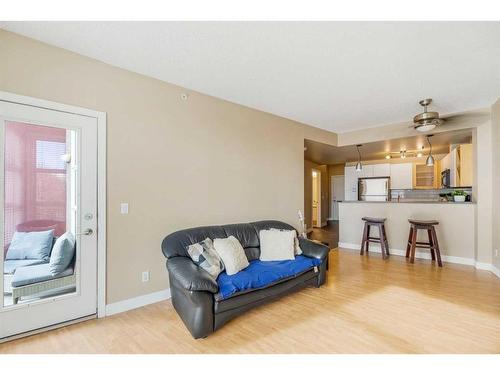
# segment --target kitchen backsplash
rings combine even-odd
[[[440,201],[440,194],[450,193],[456,190],[466,191],[465,192],[470,195],[472,194],[472,188],[451,188],[449,189],[391,189],[391,200],[398,200],[398,194],[400,199],[423,200],[436,201]]]

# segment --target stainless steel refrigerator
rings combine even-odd
[[[363,201],[389,201],[390,177],[383,177],[381,178],[359,178],[358,183],[358,200]]]

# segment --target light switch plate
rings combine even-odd
[[[150,274],[149,271],[143,271],[142,274],[142,282],[149,282],[150,278]]]
[[[121,203],[120,208],[120,213],[123,214],[128,214],[129,210],[129,206],[128,203]]]

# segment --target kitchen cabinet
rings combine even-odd
[[[344,200],[349,201],[354,201],[358,200],[358,179],[360,176],[360,172],[357,172],[354,166],[348,166],[350,167],[345,167],[344,178],[345,189],[344,194]]]
[[[358,178],[363,178],[374,177],[374,165],[362,165],[362,169],[360,172],[356,172],[358,173]]]
[[[462,144],[457,148],[458,170],[458,178],[459,186],[463,187],[468,186],[472,186],[473,178],[473,153],[472,144]]]
[[[412,163],[399,163],[397,164],[390,164],[390,176],[391,180],[390,181],[391,189],[413,189],[413,167]]]
[[[450,185],[453,187],[458,187],[462,186],[467,187],[472,186],[473,178],[473,148],[472,144],[461,144],[456,147],[441,160],[440,173],[447,169],[450,169]]]
[[[389,163],[385,163],[383,164],[374,164],[373,167],[373,177],[389,177],[391,173],[390,169],[390,165]]]
[[[436,161],[434,166],[428,166],[423,163],[417,163],[413,164],[413,189],[436,189],[440,188],[440,162]]]

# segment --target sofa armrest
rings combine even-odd
[[[328,255],[329,251],[329,247],[320,243],[315,242],[305,238],[299,237],[299,244],[302,251],[305,256],[322,260],[325,260]]]
[[[185,257],[172,257],[167,262],[167,268],[170,276],[181,286],[185,289],[191,291],[205,291],[213,293],[218,292],[218,285],[214,278],[208,273],[197,266],[189,259]]]

